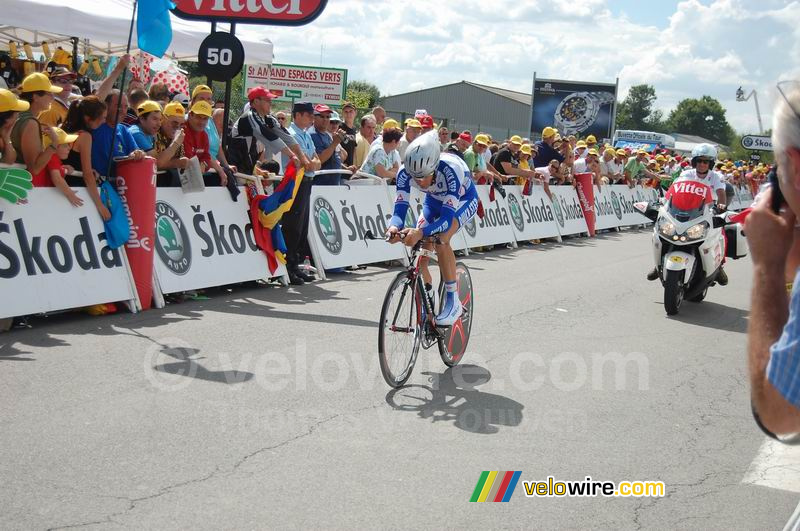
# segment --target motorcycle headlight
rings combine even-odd
[[[659,223],[659,231],[662,235],[670,237],[674,235],[676,231],[675,226],[672,222],[668,221],[663,221]]]
[[[707,223],[703,222],[695,225],[689,228],[686,232],[686,236],[690,239],[701,239],[705,237],[708,227]]]

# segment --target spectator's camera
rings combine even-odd
[[[770,170],[767,176],[767,179],[772,189],[771,206],[772,210],[776,213],[780,212],[781,207],[785,204],[785,200],[779,185],[777,173],[777,165]]]

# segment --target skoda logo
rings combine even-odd
[[[565,220],[562,209],[557,197],[554,196],[552,199],[553,210],[559,224],[563,229],[565,226]]]
[[[742,143],[745,148],[749,148],[753,145],[753,141],[752,137],[746,136],[742,139]]]
[[[191,249],[189,237],[184,223],[172,206],[162,201],[156,201],[156,251],[163,264],[176,275],[185,275],[191,267]]]
[[[477,228],[476,223],[474,218],[473,216],[464,226],[464,227],[467,232],[470,236],[470,237],[475,238],[477,233]]]
[[[611,194],[611,201],[614,212],[617,218],[620,220],[622,219],[622,210],[619,199],[616,193],[612,191]]]
[[[508,204],[512,220],[516,229],[521,233],[524,229],[524,221],[521,207],[515,195],[513,194],[508,194]]]
[[[330,253],[335,255],[339,254],[342,249],[342,235],[337,217],[330,203],[322,197],[315,198],[313,206],[313,215],[317,231],[321,241],[325,247]]]

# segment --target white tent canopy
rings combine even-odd
[[[88,43],[93,53],[116,55],[124,53],[133,12],[133,0],[3,0],[0,24],[0,42],[6,47],[9,40],[32,43],[35,47],[42,41],[47,41],[53,52],[57,44],[70,51],[70,36],[81,39],[80,53],[84,53],[84,45]],[[171,14],[173,35],[172,42],[166,56],[181,60],[195,60],[202,40],[210,33],[210,23],[183,20]],[[251,27],[237,26],[237,36],[244,44],[246,63],[273,64],[273,45],[268,39],[259,39]],[[135,24],[130,51],[136,52],[136,29]],[[227,27],[218,28],[227,31]]]

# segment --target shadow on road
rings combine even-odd
[[[397,389],[392,389],[386,396],[386,402],[397,411],[415,412],[419,418],[436,422],[452,422],[454,427],[471,433],[488,434],[497,434],[502,427],[518,427],[523,419],[523,404],[503,396],[478,390],[477,387],[486,383],[491,379],[491,373],[482,367],[471,365],[460,365],[447,369],[442,373],[424,372],[431,380],[431,386],[412,385]]]
[[[245,382],[251,380],[255,374],[245,371],[234,371],[230,370],[222,371],[212,371],[207,369],[196,360],[203,359],[196,356],[200,353],[199,349],[180,347],[173,347],[165,346],[160,352],[179,361],[176,363],[172,363],[159,365],[152,367],[155,371],[193,378],[210,382],[232,384]]]
[[[709,301],[698,303],[686,301],[681,305],[679,314],[668,318],[682,323],[733,332],[747,333],[749,311]]]

